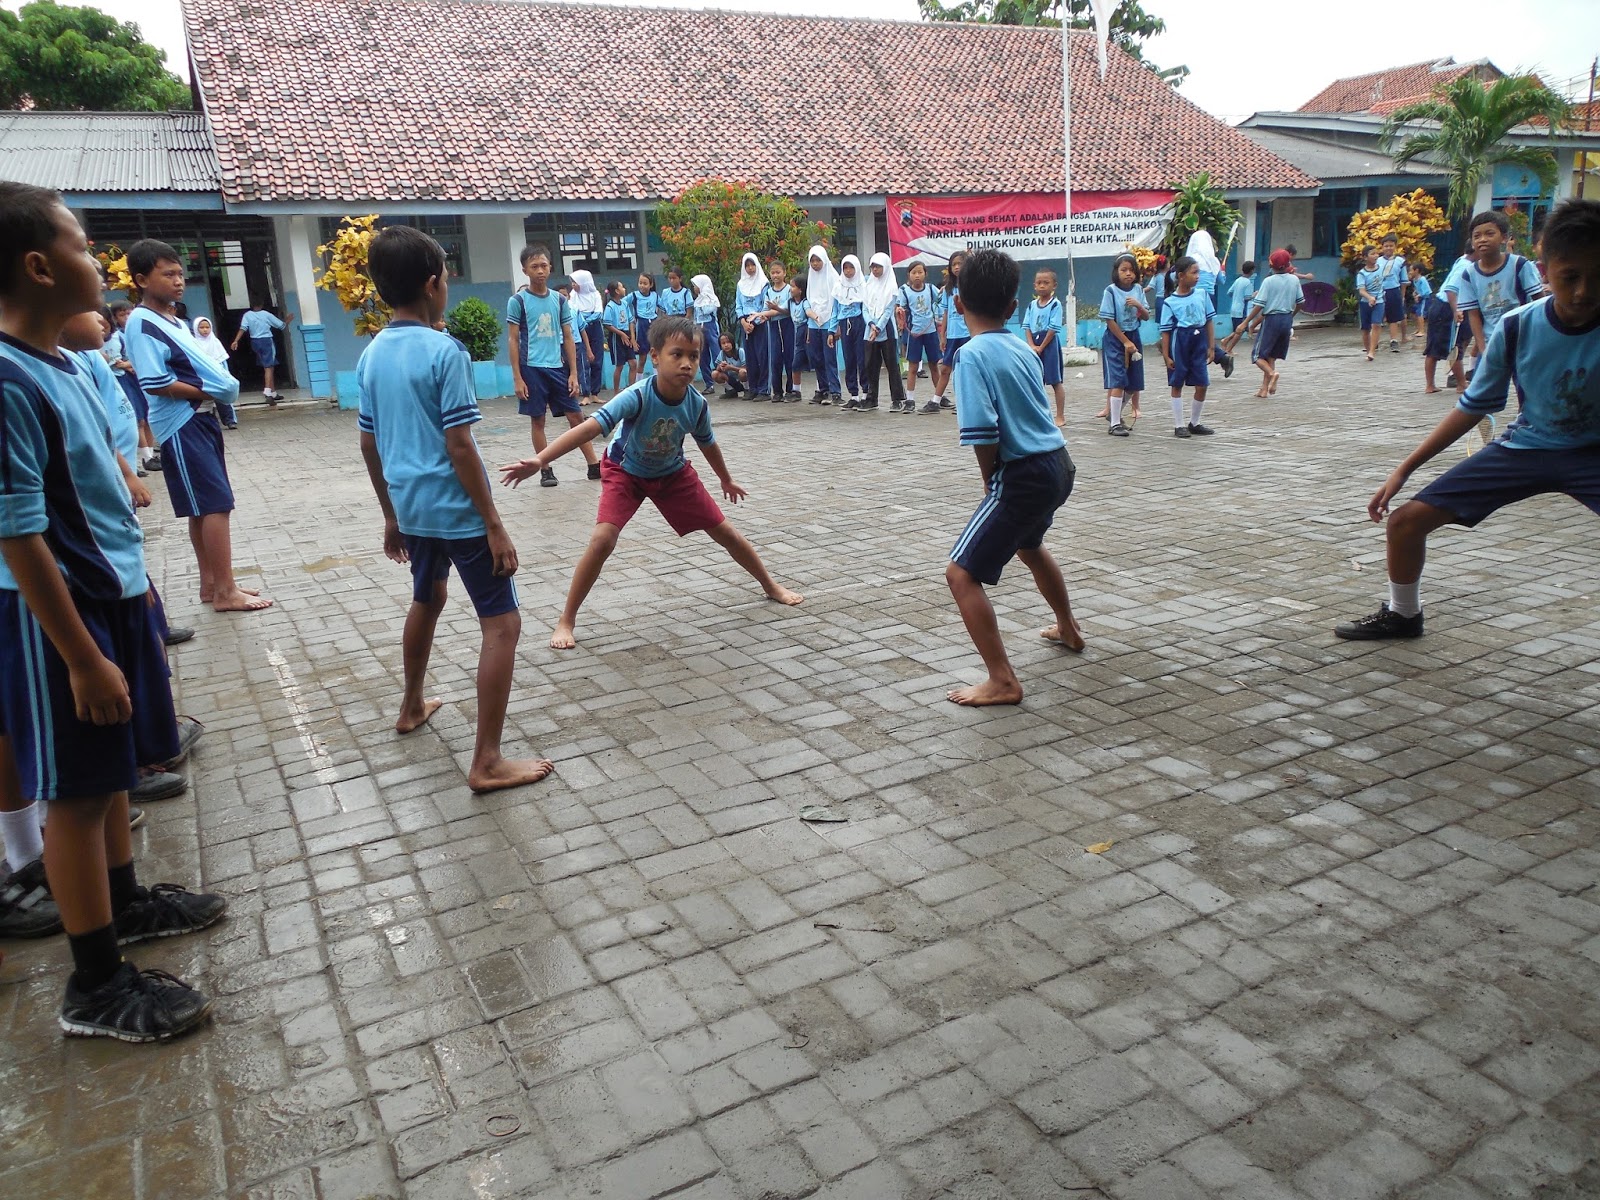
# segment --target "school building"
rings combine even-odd
[[[836,253],[888,250],[890,199],[1061,197],[1063,182],[1061,32],[1035,28],[485,0],[185,0],[184,10],[196,114],[12,114],[0,134],[0,175],[27,159],[30,179],[62,188],[97,243],[155,235],[177,244],[191,268],[190,315],[212,314],[227,339],[252,294],[299,316],[283,341],[295,385],[331,396],[364,347],[333,294],[317,290],[318,253],[342,216],[372,213],[417,226],[440,240],[450,260],[452,302],[478,295],[500,313],[520,276],[516,256],[529,239],[553,245],[558,273],[585,266],[601,281],[663,268],[663,248],[649,230],[650,209],[702,177],[738,178],[794,198],[837,230]],[[1246,215],[1238,252],[1258,242],[1258,214],[1288,197],[1313,201],[1320,180],[1191,103],[1114,46],[1102,81],[1090,33],[1070,34],[1072,187],[1115,209],[1118,196],[1147,197],[1205,169]],[[1081,302],[1096,304],[1119,242],[1074,253]],[[563,77],[554,64],[583,64]]]

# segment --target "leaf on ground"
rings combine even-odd
[[[1086,852],[1092,854],[1103,854],[1116,844],[1112,841],[1104,841],[1084,847]]]

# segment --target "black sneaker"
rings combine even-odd
[[[587,480],[598,480],[602,479],[600,462],[588,464],[587,471]]]
[[[736,398],[740,395],[739,391],[735,389],[725,387],[720,394],[722,399]]]
[[[797,401],[803,399],[803,393],[797,389],[791,389],[786,394],[786,398],[790,400]]]
[[[945,396],[939,398],[939,405],[942,411],[954,411],[956,406],[952,398]]]
[[[190,640],[195,636],[195,631],[190,628],[169,626],[164,636],[164,645],[169,646],[181,644]]]
[[[1108,435],[1118,437],[1127,437],[1131,435],[1131,428],[1119,421],[1108,429]]]
[[[1224,378],[1230,378],[1234,371],[1235,362],[1234,356],[1230,353],[1224,352],[1222,356],[1222,362]]]
[[[222,918],[227,910],[227,901],[219,895],[191,892],[176,884],[157,884],[152,887],[138,889],[139,895],[114,918],[119,945],[181,935],[204,929]]]
[[[141,770],[138,783],[129,792],[130,801],[144,803],[169,799],[182,795],[187,790],[188,782],[184,776],[171,772],[151,769]]]
[[[198,743],[204,732],[204,725],[193,717],[181,716],[178,718],[179,740],[179,751],[173,758],[162,763],[153,765],[152,769],[157,772],[172,772],[185,761],[193,747]]]
[[[820,390],[813,392],[811,399],[812,404],[822,404],[827,398],[827,393]]]
[[[863,406],[862,402],[856,397],[852,397],[841,406],[841,411],[852,412],[857,412],[862,410]]]
[[[1174,436],[1183,439],[1187,439],[1191,437],[1191,432],[1189,427],[1183,426],[1173,428]]]
[[[1389,348],[1392,353],[1400,353],[1400,346],[1396,340],[1391,339],[1389,343]]]
[[[779,404],[785,403],[786,397],[786,393],[778,392],[769,397],[763,397],[771,400],[770,403]]]
[[[917,410],[919,414],[926,415],[937,415],[942,410],[937,399],[931,399],[926,402]]]
[[[553,487],[558,486],[558,480],[553,469],[554,468],[546,467],[541,470],[540,487]]]
[[[0,886],[0,938],[33,938],[51,936],[63,930],[58,909],[50,894],[42,859],[36,859],[9,875]]]
[[[1423,634],[1423,617],[1421,613],[1410,617],[1402,616],[1394,612],[1384,603],[1377,612],[1357,620],[1336,626],[1334,632],[1337,637],[1347,640],[1380,640],[1417,638]]]
[[[1209,436],[1215,433],[1214,429],[1203,424],[1191,423],[1188,427],[1189,433],[1196,436]]]
[[[212,1003],[206,996],[176,977],[160,970],[139,970],[125,961],[111,980],[91,992],[79,992],[70,974],[58,1022],[67,1036],[106,1037],[133,1043],[148,1043],[172,1039],[202,1024],[210,1014]]]
[[[146,464],[147,471],[156,472],[160,472],[164,469],[161,457],[159,453],[155,453],[150,458]]]

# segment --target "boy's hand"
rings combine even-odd
[[[528,398],[528,391],[527,386],[520,369],[514,369],[514,394],[519,401],[526,401]]]
[[[1169,355],[1164,355],[1165,368],[1170,372],[1175,369],[1175,360]]]
[[[487,537],[494,564],[494,574],[498,577],[508,577],[515,574],[519,565],[516,551],[508,534],[502,525],[488,531]]]
[[[837,335],[830,333],[827,339],[827,345],[829,349],[834,348],[837,342]]]
[[[720,480],[721,490],[726,499],[735,504],[742,500],[747,498],[748,493],[730,477]]]
[[[397,520],[390,518],[385,521],[383,540],[384,552],[391,561],[401,564],[405,564],[410,560],[404,537],[398,527]]]
[[[152,495],[145,483],[136,476],[126,479],[131,501],[135,508],[142,508],[149,507],[152,502]]]
[[[568,378],[568,391],[570,396],[576,397],[581,395],[581,388],[577,372],[571,372]]]
[[[1389,511],[1390,500],[1404,487],[1408,477],[1404,471],[1397,468],[1386,480],[1369,502],[1367,511],[1371,520],[1375,523],[1381,523]]]
[[[98,653],[93,660],[81,666],[69,668],[69,679],[78,720],[102,726],[126,723],[131,719],[131,701],[125,677],[115,663]]]
[[[511,485],[514,489],[520,482],[530,478],[542,471],[543,465],[540,456],[536,455],[532,458],[521,460],[515,463],[502,466],[502,485]]]

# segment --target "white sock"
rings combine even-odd
[[[43,843],[40,828],[40,818],[35,805],[31,804],[21,810],[13,812],[0,812],[0,833],[4,838],[7,864],[14,871],[41,857],[43,852]]]
[[[1173,417],[1173,421],[1175,428],[1182,428],[1186,427],[1186,423],[1184,419],[1184,414],[1183,399],[1181,395],[1172,397],[1171,402]]]
[[[1124,401],[1123,396],[1119,395],[1114,395],[1109,399],[1110,409],[1110,416],[1111,424],[1115,426],[1121,423],[1121,419]]]
[[[35,806],[37,813],[38,823],[41,831],[45,828],[47,821],[49,805],[49,801],[43,800],[35,802]]]
[[[1389,589],[1388,608],[1399,616],[1412,617],[1419,615],[1421,611],[1420,594],[1420,580],[1409,585],[1397,583],[1391,580],[1388,585]]]
[[[914,388],[906,390],[906,398],[908,402],[915,403],[916,401],[916,393]]]
[[[154,447],[145,446],[141,446],[138,451],[140,466],[147,465],[150,459],[154,454]]]
[[[1192,399],[1190,409],[1190,423],[1196,425],[1200,424],[1200,416],[1204,401],[1197,399]]]

